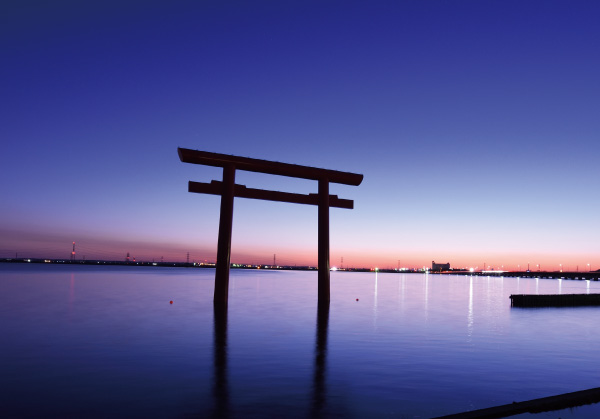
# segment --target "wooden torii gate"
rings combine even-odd
[[[339,198],[329,194],[329,183],[334,183],[359,186],[364,175],[338,171],[244,157],[188,149],[178,148],[179,157],[182,162],[223,168],[223,180],[204,183],[189,181],[188,192],[221,195],[221,203],[215,282],[214,303],[227,305],[228,296],[232,227],[234,197],[314,205],[318,205],[318,305],[329,304],[330,294],[329,207],[353,209],[353,201]],[[235,184],[235,170],[240,170],[314,180],[318,181],[318,193],[309,195],[249,188],[243,185]]]

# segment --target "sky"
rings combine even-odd
[[[220,197],[187,193],[187,182],[221,180],[222,169],[179,162],[177,147],[265,159],[364,174],[361,186],[331,185],[331,193],[354,201],[354,210],[331,208],[331,266],[382,268],[430,266],[432,260],[458,267],[530,268],[546,270],[600,269],[599,170],[600,128],[600,4],[593,1],[437,1],[291,1],[9,1],[0,4],[0,137],[3,145],[0,155],[0,257],[69,257],[74,240],[78,258],[122,260],[128,252],[139,260],[172,260],[215,261]],[[232,263],[267,263],[313,265],[317,263],[317,207],[237,198],[234,203]],[[249,187],[304,193],[318,191],[313,181],[238,171],[236,181]]]

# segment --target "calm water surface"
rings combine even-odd
[[[24,265],[0,264],[0,365],[1,369],[0,416],[17,417],[319,417],[433,417],[600,386],[598,322],[600,307],[531,309],[510,308],[510,293],[599,293],[600,282],[456,276],[332,272],[330,310],[317,312],[317,272],[231,271],[229,312],[215,315],[213,308],[214,269]],[[594,405],[540,415],[544,417],[600,417],[600,407]]]

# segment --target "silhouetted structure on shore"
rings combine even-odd
[[[223,180],[209,183],[189,182],[188,192],[212,194],[221,196],[221,201],[214,298],[215,304],[226,304],[228,300],[228,293],[234,197],[246,198],[314,205],[318,205],[318,298],[320,304],[329,303],[330,297],[329,209],[333,207],[353,209],[353,201],[339,198],[329,194],[329,183],[336,183],[357,186],[363,181],[363,175],[352,173],[236,156],[179,148],[177,149],[181,162],[219,167],[223,167]],[[244,185],[235,184],[235,170],[240,170],[314,180],[318,181],[318,194],[301,194],[248,188]]]
[[[431,270],[434,271],[449,271],[450,269],[450,263],[437,263],[434,261],[432,261],[432,266]]]

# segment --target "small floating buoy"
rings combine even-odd
[[[173,301],[171,299],[170,304],[173,304]]]
[[[359,301],[358,297],[356,300],[357,301]]]

